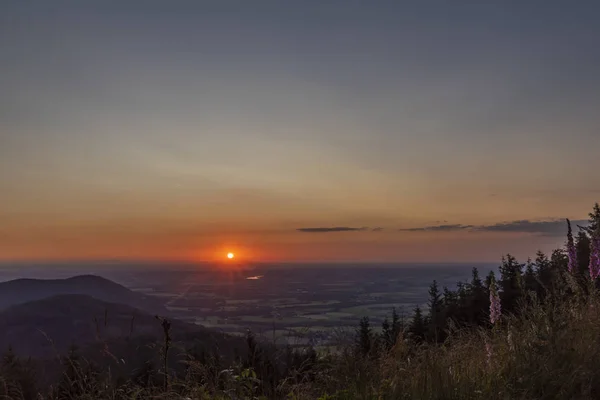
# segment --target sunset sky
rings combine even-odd
[[[507,251],[523,257],[564,243],[565,224],[559,218],[585,219],[600,194],[600,3],[592,1],[308,1],[151,1],[5,1],[0,2],[0,259],[213,259],[235,250],[242,258],[261,261],[496,261]]]

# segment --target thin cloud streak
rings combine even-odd
[[[355,227],[310,227],[308,228],[298,228],[297,231],[307,233],[320,233],[343,232],[348,232],[365,231],[370,228],[364,227],[359,227],[361,228]]]
[[[561,236],[566,234],[567,230],[566,218],[546,221],[539,221],[521,220],[478,227],[474,230],[490,232],[504,232],[531,233],[540,234],[546,236]],[[587,220],[576,220],[571,222],[575,225],[587,225]]]
[[[488,225],[481,225],[477,226],[473,225],[451,224],[432,226],[401,229],[399,231],[412,232],[422,232],[426,231],[441,232],[467,231],[474,232],[496,232],[519,233],[528,233],[537,234],[545,236],[560,236],[565,235],[567,230],[565,218],[542,221],[519,220]],[[574,220],[572,224],[585,226],[588,221],[584,220]]]
[[[442,225],[422,227],[402,229],[400,231],[412,232],[433,231],[440,231],[444,232],[457,231],[466,230],[474,227],[472,225],[450,224]]]

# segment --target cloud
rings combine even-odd
[[[300,232],[311,233],[320,233],[341,232],[365,231],[370,228],[364,227],[310,227],[308,228],[299,228],[296,230]]]
[[[467,230],[473,228],[473,225],[450,224],[445,224],[447,225],[442,225],[422,227],[402,229],[399,231],[415,232],[428,231],[454,231]]]
[[[565,236],[567,232],[566,218],[556,219],[540,220],[536,221],[532,220],[518,220],[487,225],[447,224],[436,225],[420,227],[398,229],[398,231],[405,232],[454,232],[458,231],[477,232],[495,232],[518,233],[526,233],[535,234],[543,236]],[[300,232],[311,233],[352,232],[364,231],[373,232],[380,232],[384,230],[382,227],[353,227],[339,226],[337,227],[315,227],[299,228],[296,230]],[[577,226],[587,226],[588,220],[571,220],[571,225],[574,231],[577,232]]]
[[[519,220],[488,225],[481,225],[477,226],[473,225],[451,224],[402,229],[399,231],[416,232],[430,231],[439,232],[466,231],[489,232],[529,233],[547,236],[561,236],[566,235],[567,229],[566,221],[563,217],[562,219],[556,219],[539,221],[525,220]],[[577,225],[586,226],[587,220],[572,220],[571,224],[574,230],[577,231]]]
[[[531,233],[540,234],[546,236],[564,236],[567,232],[567,226],[565,218],[561,219],[558,219],[542,221],[520,220],[476,227],[474,230],[492,232],[506,232]],[[587,220],[575,220],[570,222],[575,231],[578,224],[583,226],[587,224]]]

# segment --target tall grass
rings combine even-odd
[[[384,399],[486,399],[600,399],[600,295],[589,279],[584,285],[568,273],[563,275],[556,288],[544,295],[543,303],[533,292],[522,298],[517,315],[495,315],[493,325],[477,328],[456,328],[451,323],[445,342],[440,344],[418,343],[406,332],[401,332],[395,344],[389,351],[378,345],[365,356],[350,345],[340,346],[335,353],[294,353],[280,347],[270,346],[260,347],[249,337],[251,351],[232,364],[224,365],[216,353],[199,357],[183,353],[180,358],[182,368],[170,368],[167,360],[171,343],[171,326],[167,320],[161,320],[164,336],[161,346],[155,346],[160,353],[162,363],[160,371],[148,371],[146,379],[117,380],[109,371],[103,371],[84,359],[72,357],[62,359],[65,370],[64,379],[43,393],[33,397],[14,384],[20,378],[0,375],[0,399],[99,399],[122,400],[145,399],[318,399],[323,400]]]
[[[417,345],[403,333],[391,351],[375,351],[372,355],[360,356],[349,347],[339,353],[322,355],[311,365],[300,365],[279,381],[275,392],[261,393],[261,380],[253,369],[240,363],[221,369],[209,359],[201,362],[194,359],[185,360],[187,367],[185,375],[172,377],[167,386],[159,384],[142,387],[129,380],[117,386],[106,374],[103,379],[94,379],[83,363],[76,363],[79,369],[74,375],[75,397],[61,397],[58,393],[47,398],[114,399],[252,399],[270,398],[309,399],[541,399],[600,399],[600,300],[593,290],[591,295],[566,292],[540,303],[534,296],[523,302],[522,311],[518,316],[503,316],[493,328],[463,329],[452,329],[446,342],[438,345],[428,344]],[[6,398],[14,398],[15,392],[8,391]]]

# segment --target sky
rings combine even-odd
[[[218,259],[233,250],[243,259],[266,261],[396,261],[401,262],[496,261],[508,251],[522,258],[563,244],[566,229],[563,217],[582,222],[600,196],[600,5],[593,1],[359,1],[355,0],[253,1],[27,1],[5,0],[0,5],[0,259]]]

